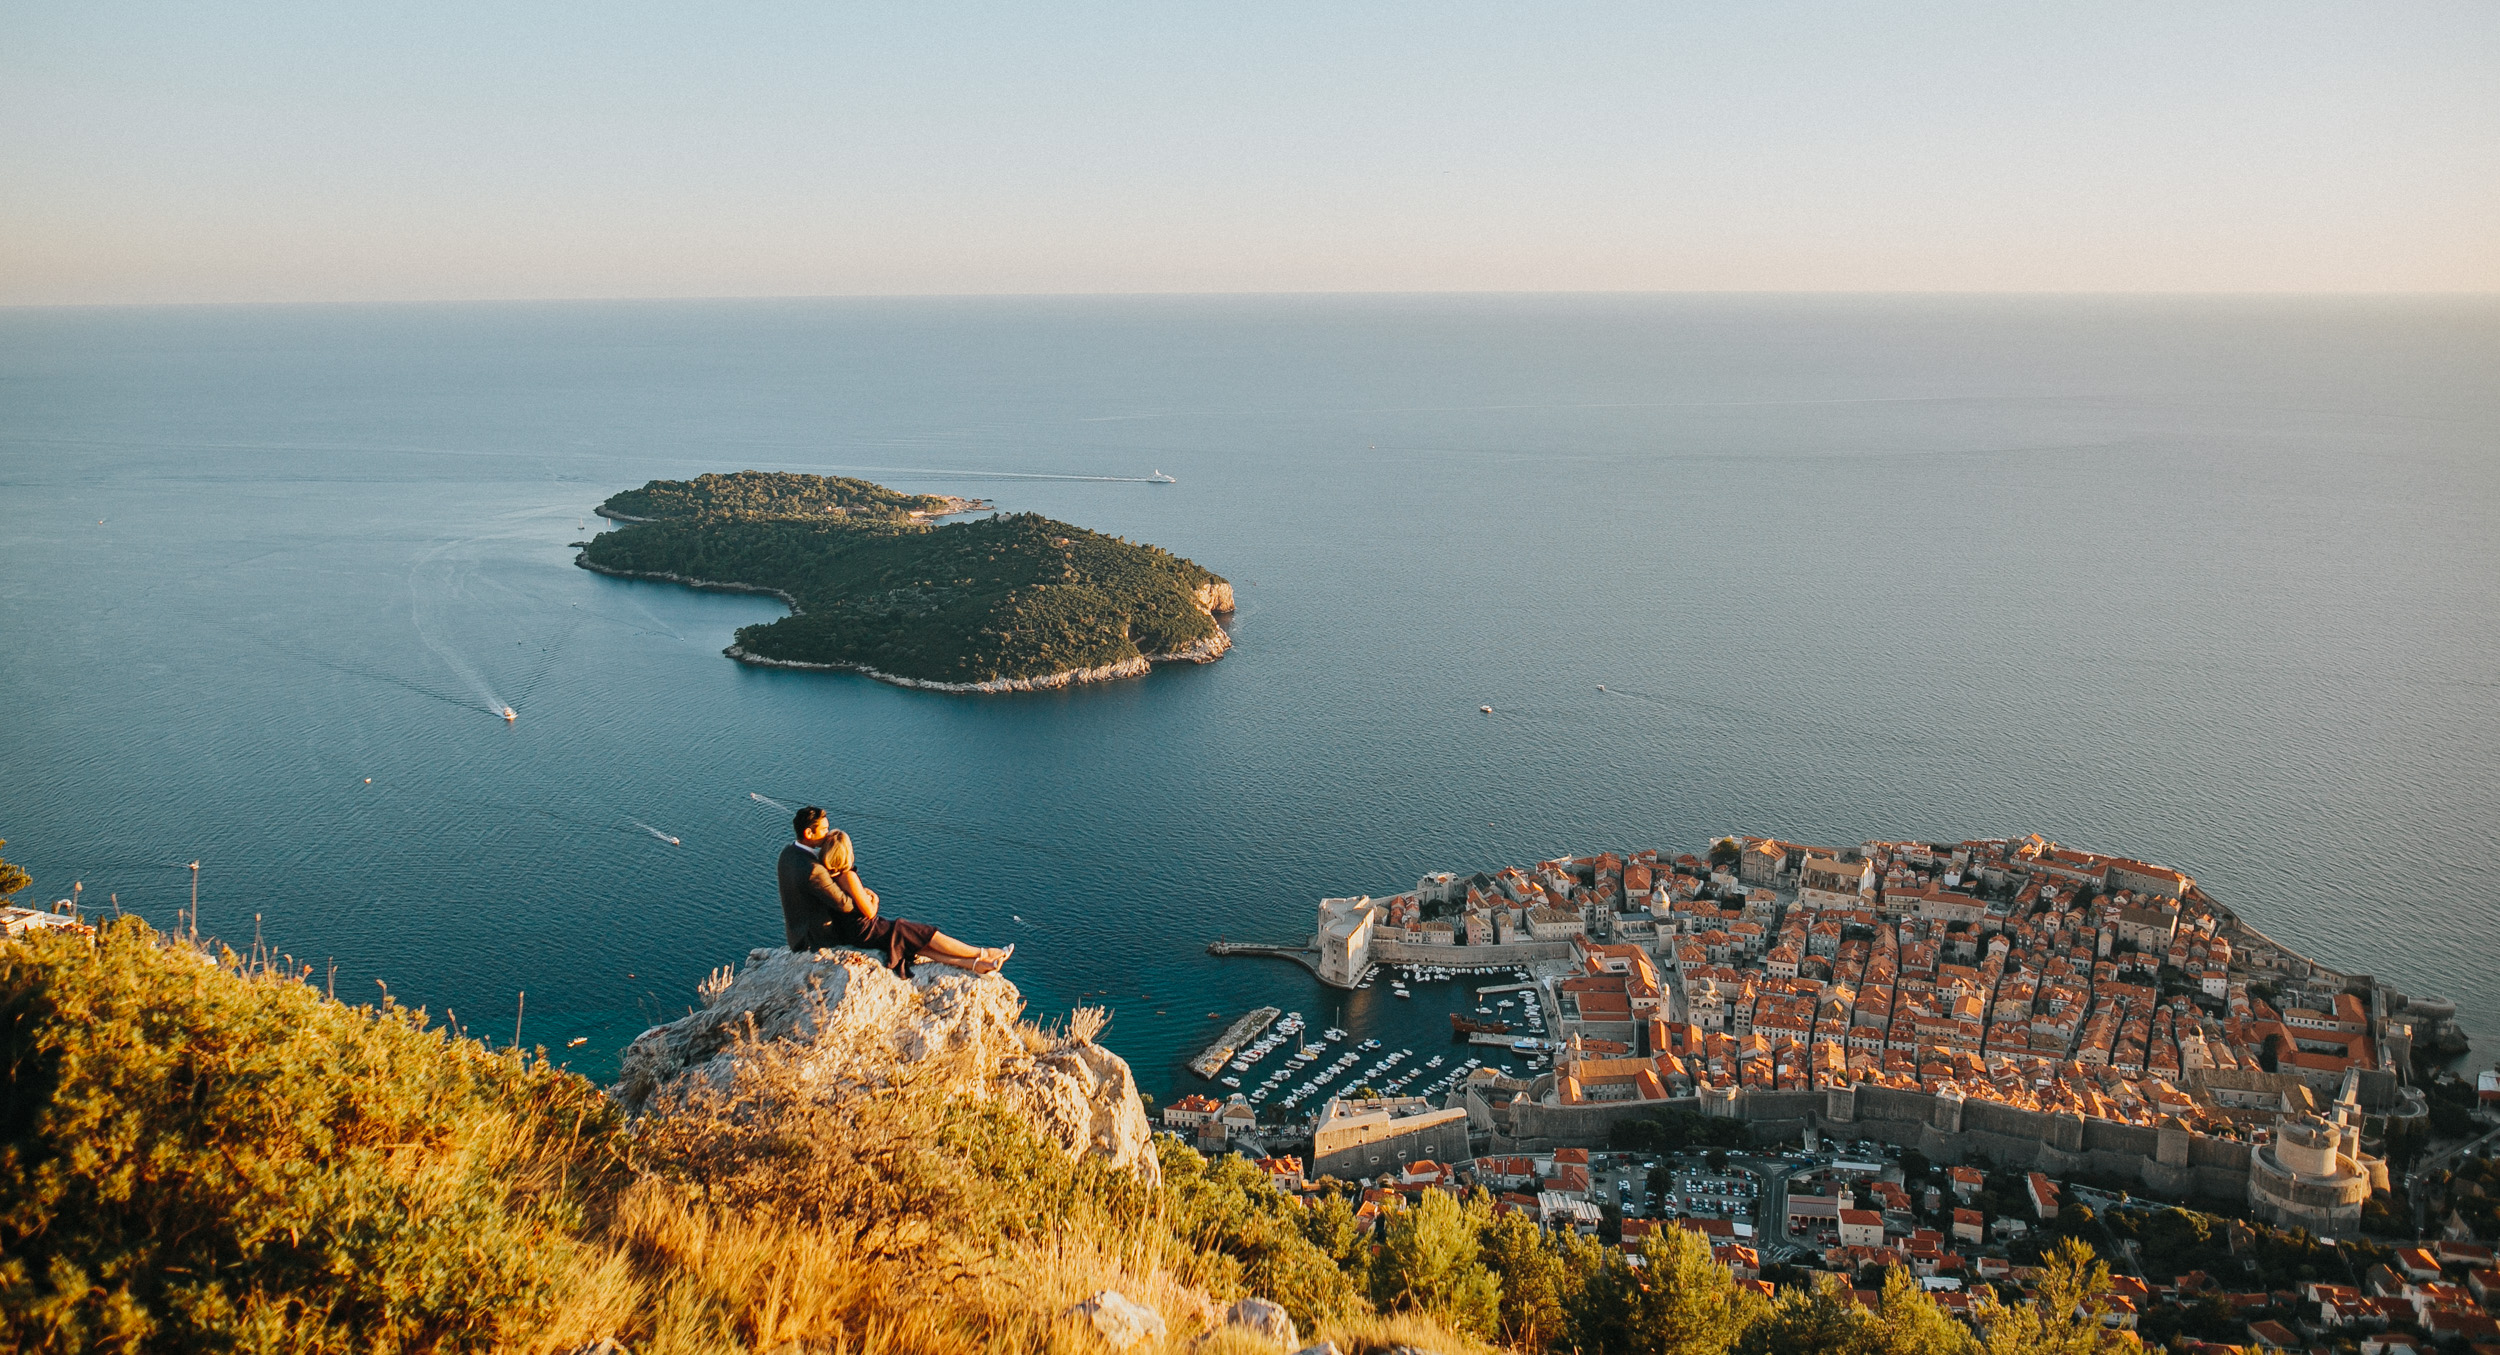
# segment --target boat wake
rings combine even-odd
[[[666,833],[638,820],[629,820],[635,826],[657,839],[673,846],[682,846],[681,840],[677,837]]]

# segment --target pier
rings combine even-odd
[[[1206,953],[1216,956],[1245,956],[1281,959],[1301,965],[1316,975],[1320,971],[1317,951],[1309,945],[1296,946],[1219,940],[1208,945]]]
[[[1220,1038],[1188,1065],[1201,1078],[1213,1079],[1240,1048],[1257,1039],[1282,1014],[1279,1008],[1269,1006],[1255,1009],[1232,1024]]]

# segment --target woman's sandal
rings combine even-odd
[[[1007,961],[1012,955],[1016,947],[1012,944],[1002,949],[985,948],[984,953],[975,963],[974,972],[978,974],[991,974],[1000,972]],[[995,960],[989,958],[994,950]]]

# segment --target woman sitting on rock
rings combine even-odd
[[[852,842],[843,831],[830,829],[823,809],[809,805],[794,814],[795,841],[782,849],[776,871],[788,945],[794,952],[846,946],[885,952],[890,969],[908,979],[914,959],[928,959],[976,973],[996,973],[1013,953],[1013,945],[1004,949],[971,947],[923,923],[880,915],[878,896],[864,885],[856,871]]]

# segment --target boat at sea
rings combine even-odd
[[[1176,483],[1176,479],[1166,474],[1158,468],[1147,478],[1149,483],[1168,484]]]
[[[1498,1020],[1477,1020],[1461,1014],[1452,1014],[1450,1018],[1452,1024],[1454,1038],[1480,1034],[1507,1035],[1512,1028],[1509,1022]]]

